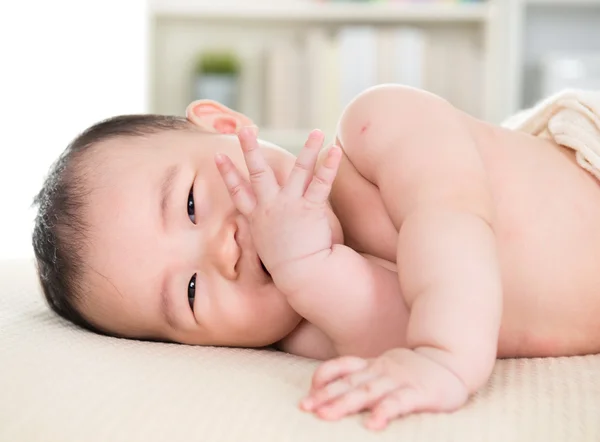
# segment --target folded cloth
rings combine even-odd
[[[578,164],[600,180],[600,91],[570,90],[560,92],[541,101],[533,107],[520,112],[504,122],[503,126],[553,140],[558,144],[574,150]]]

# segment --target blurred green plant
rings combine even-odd
[[[212,50],[201,53],[196,64],[196,73],[200,74],[238,75],[240,71],[240,61],[237,55],[233,51],[221,50]]]

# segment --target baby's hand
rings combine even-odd
[[[468,400],[468,390],[461,380],[448,369],[418,352],[407,349],[395,349],[385,353],[377,358],[368,360],[355,357],[343,357],[323,363],[315,372],[309,396],[301,402],[301,408],[313,412],[320,417],[327,420],[336,420],[348,415],[358,413],[364,410],[371,410],[370,416],[365,423],[368,428],[377,430],[385,428],[390,421],[398,417],[416,412],[447,412],[456,410]]]
[[[282,188],[278,183],[273,171],[262,156],[254,132],[244,128],[239,134],[239,138],[250,177],[250,186],[244,179],[228,157],[218,154],[216,158],[217,165],[234,203],[240,212],[248,218],[253,239],[258,255],[278,286],[281,278],[289,278],[291,274],[297,275],[303,268],[297,264],[306,261],[322,252],[327,254],[332,248],[332,233],[327,216],[327,201],[340,163],[341,149],[334,145],[329,151],[325,160],[315,172],[318,155],[323,143],[323,133],[313,130],[299,156],[286,184]]]

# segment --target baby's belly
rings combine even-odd
[[[572,152],[554,145],[522,134],[504,132],[489,139],[487,144],[482,146],[482,157],[489,173],[497,211],[495,227],[502,270],[505,299],[499,350],[502,357],[521,356],[551,356],[593,353],[600,352],[600,187],[595,179],[576,164]]]

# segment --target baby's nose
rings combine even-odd
[[[213,237],[210,244],[208,252],[213,266],[217,269],[222,276],[230,280],[234,280],[238,277],[236,266],[241,254],[241,250],[235,239],[235,234],[236,228],[235,223],[231,222],[223,226]]]

